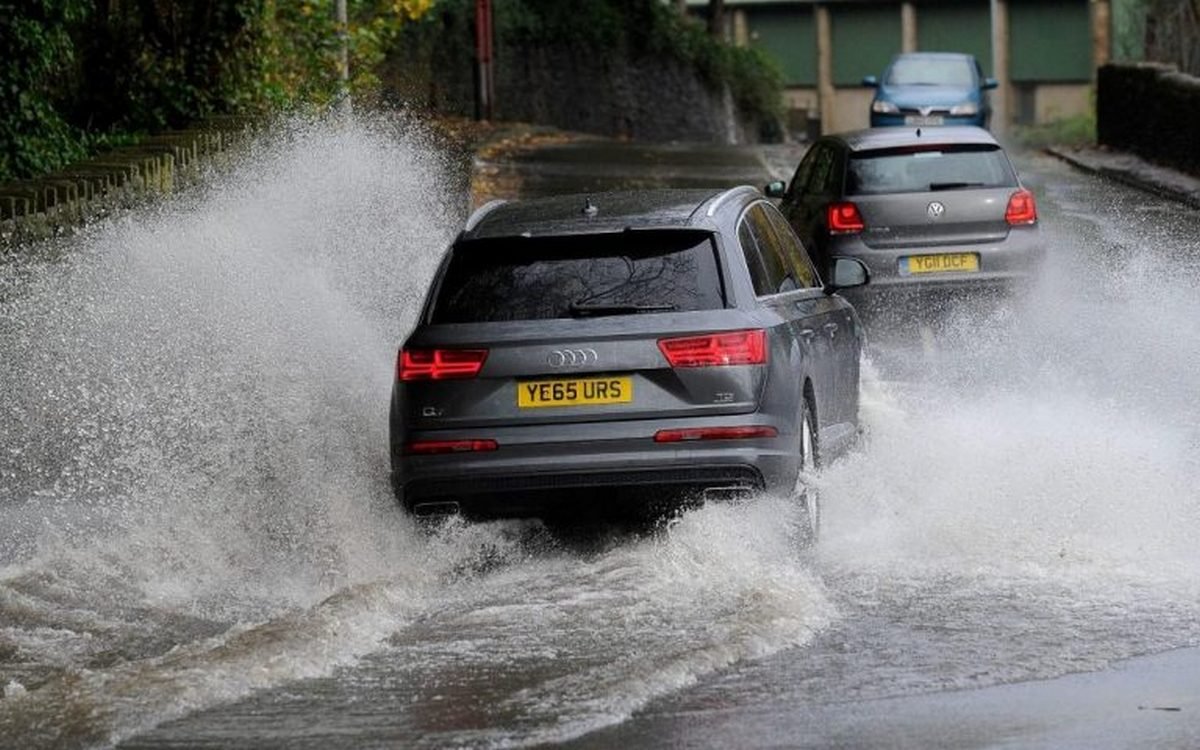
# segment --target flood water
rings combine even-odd
[[[666,714],[740,712],[978,687],[1105,668],[1117,659],[1200,644],[1200,411],[1193,380],[1200,367],[1200,222],[1192,211],[1073,173],[1037,156],[1019,164],[1039,198],[1051,260],[1043,281],[1017,304],[951,315],[935,330],[873,343],[863,387],[864,438],[857,452],[822,471],[825,537],[811,554],[792,549],[782,498],[702,508],[663,533],[564,542],[532,524],[451,525],[430,537],[395,509],[387,482],[386,413],[395,357],[442,250],[465,219],[467,203],[448,160],[413,127],[309,124],[286,126],[257,144],[236,169],[159,206],[125,213],[60,242],[61,259],[12,259],[0,271],[0,747],[507,747],[572,741],[603,746],[622,730]],[[683,736],[651,731],[642,744],[667,744]]]

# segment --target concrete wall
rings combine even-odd
[[[1034,104],[1033,123],[1046,123],[1080,115],[1089,114],[1092,110],[1092,87],[1075,84],[1039,84],[1034,91]]]
[[[903,49],[957,51],[975,54],[988,76],[995,76],[994,63],[1003,65],[1002,88],[991,95],[996,114],[991,127],[1001,132],[1008,124],[1038,124],[1089,113],[1094,68],[1108,61],[1108,0],[1000,0],[1001,28],[1007,28],[1000,63],[993,54],[991,7],[989,0],[778,0],[726,0],[739,29],[746,30],[734,38],[738,43],[756,46],[779,61],[789,87],[787,102],[795,110],[787,118],[789,129],[797,134],[812,112],[821,112],[821,95],[814,104],[812,93],[825,91],[822,124],[829,132],[867,127],[872,90],[858,85],[864,75],[880,75],[893,54]],[[829,61],[827,74],[821,72],[822,55]],[[704,3],[688,2],[702,12]],[[822,16],[829,20],[823,32]]]
[[[865,128],[869,126],[869,117],[871,102],[875,93],[875,89],[860,87],[852,88],[839,88],[833,104],[833,127],[835,132]]]
[[[1070,117],[1088,114],[1092,111],[1092,86],[1084,84],[1058,84],[1047,83],[1034,85],[1022,84],[1018,92],[1015,117],[1019,123],[1046,123]],[[874,94],[874,89],[862,87],[842,87],[835,90],[832,108],[832,133],[869,127],[869,104]],[[809,118],[819,119],[820,103],[816,87],[791,87],[784,93],[789,114],[787,126],[792,133],[813,135],[807,127]]]

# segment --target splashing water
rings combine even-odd
[[[115,217],[64,241],[59,261],[19,260],[0,267],[0,679],[0,736],[25,745],[108,745],[193,713],[202,732],[206,710],[239,699],[319,718],[332,735],[417,714],[400,744],[509,746],[568,740],[624,721],[675,692],[703,696],[707,678],[731,669],[757,682],[720,681],[719,705],[886,694],[1052,675],[1197,641],[1200,409],[1188,384],[1200,361],[1192,219],[1126,226],[1105,217],[1137,215],[1137,199],[1100,214],[1075,180],[1047,192],[1045,225],[1054,256],[1044,282],[1019,306],[950,318],[931,345],[880,355],[863,380],[865,437],[858,451],[822,472],[826,538],[813,557],[796,556],[781,520],[790,510],[777,499],[702,508],[662,535],[578,551],[538,541],[536,525],[451,526],[428,538],[394,508],[387,482],[386,412],[395,348],[406,334],[440,254],[466,214],[464,192],[439,189],[457,169],[410,123],[290,123],[256,142],[235,169],[163,204]],[[335,693],[305,697],[301,681],[334,685]],[[398,682],[405,707],[377,687]]]
[[[8,522],[0,535],[0,681],[0,734],[24,745],[108,745],[190,712],[352,665],[390,634],[402,644],[412,622],[460,617],[472,623],[505,618],[492,597],[529,601],[562,654],[577,648],[589,671],[523,687],[497,704],[521,715],[531,736],[557,737],[620,720],[644,702],[728,664],[805,642],[833,616],[819,583],[790,556],[747,555],[747,530],[772,524],[753,509],[709,509],[687,520],[668,539],[648,539],[584,554],[537,553],[505,524],[451,529],[427,539],[396,510],[387,481],[386,414],[396,346],[406,334],[442,251],[465,217],[466,195],[437,189],[457,170],[419,133],[384,122],[335,123],[291,123],[256,142],[235,169],[163,204],[113,218],[63,242],[59,261],[24,260],[0,269],[2,445],[0,503]],[[646,638],[654,670],[637,674],[638,660],[611,658],[633,637]],[[610,606],[626,612],[621,626],[586,649],[579,649],[581,617],[595,632],[614,622]],[[502,660],[527,658],[525,639],[500,649]],[[786,535],[759,533],[757,548],[778,551]]]
[[[258,570],[268,590],[283,595],[270,580],[302,550],[314,592],[331,570],[343,575],[357,563],[361,513],[380,497],[378,477],[385,471],[380,406],[390,384],[391,358],[461,210],[456,197],[427,189],[447,167],[420,145],[420,137],[390,138],[381,124],[340,127],[297,123],[255,145],[236,172],[162,206],[122,216],[83,233],[62,262],[37,269],[29,283],[4,302],[0,402],[4,414],[3,503],[8,509],[38,500],[37,514],[60,509],[65,516],[52,526],[62,549],[95,542],[97,526],[117,526],[123,544],[154,546],[155,567],[189,570],[195,584],[206,574],[228,581],[230,571]],[[355,532],[353,542],[337,533],[342,526]],[[148,520],[149,535],[131,527]]]
[[[413,532],[393,510],[386,484],[385,411],[395,349],[420,302],[426,282],[466,208],[462,195],[429,189],[454,171],[410,124],[378,121],[358,124],[287,123],[254,144],[235,170],[158,206],[118,216],[71,238],[60,262],[18,261],[4,269],[0,340],[0,507],[9,521],[0,537],[0,590],[0,664],[11,653],[17,672],[92,667],[150,658],[183,644],[221,635],[232,623],[255,622],[315,605],[333,592],[392,574],[411,546]],[[346,637],[350,654],[380,635]]]
[[[1200,473],[1200,404],[1185,383],[1200,366],[1200,303],[1190,291],[1200,279],[1200,260],[1191,241],[1198,216],[1178,208],[1170,212],[1174,231],[1132,248],[1139,235],[1127,225],[1128,205],[1111,214],[1075,204],[1077,183],[1066,183],[1042,223],[1051,258],[1040,285],[1017,304],[998,312],[968,311],[949,321],[934,350],[911,353],[921,374],[910,382],[878,384],[879,370],[866,378],[870,447],[824,476],[829,491],[845,497],[832,510],[848,516],[839,522],[857,555],[925,566],[983,566],[1000,570],[1057,569],[1077,565],[1182,582],[1200,561],[1200,505],[1195,489]],[[1124,201],[1135,205],[1149,200],[1122,193]]]

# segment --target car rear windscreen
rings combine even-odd
[[[885,81],[885,85],[922,85],[971,87],[975,85],[976,80],[974,66],[966,59],[919,58],[910,57],[898,59],[892,64]]]
[[[438,289],[430,319],[432,323],[455,323],[526,320],[718,309],[725,308],[725,297],[716,247],[710,233],[682,230],[627,232],[597,235],[472,240],[455,245]]]
[[[999,147],[984,144],[891,149],[861,152],[852,155],[847,164],[846,195],[865,195],[995,187],[1016,187],[1016,176],[1006,155]]]

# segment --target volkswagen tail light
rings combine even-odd
[[[1012,194],[1008,202],[1005,215],[1006,222],[1010,225],[1026,225],[1035,224],[1038,218],[1035,198],[1032,192],[1023,188]]]
[[[849,202],[836,202],[829,204],[826,208],[826,216],[828,229],[831,234],[854,234],[864,231],[865,223],[856,204]]]

